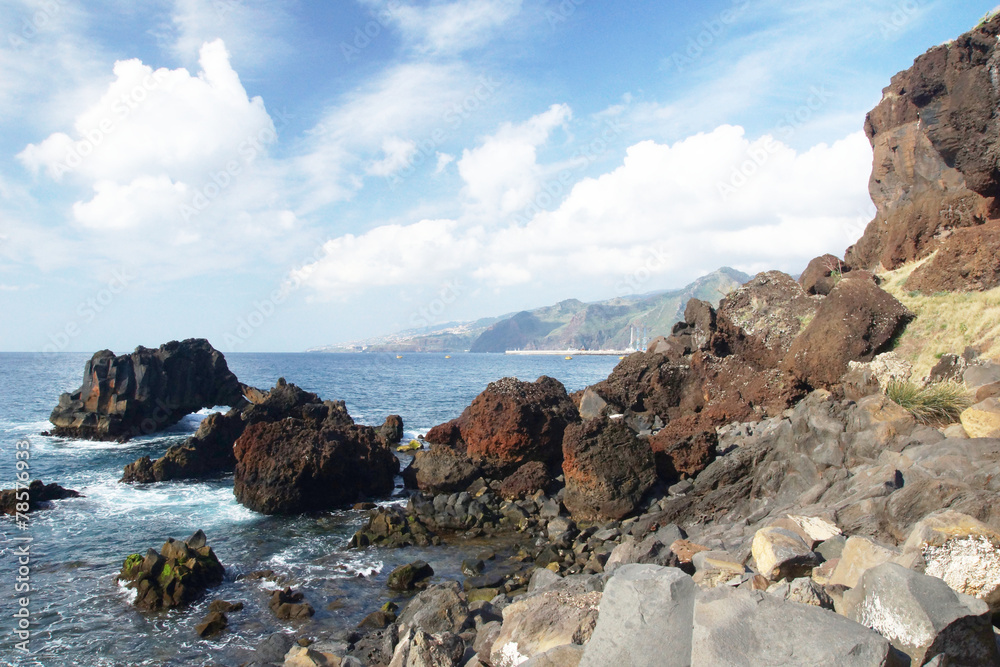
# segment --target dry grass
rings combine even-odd
[[[915,262],[894,271],[881,274],[883,281],[882,287],[909,308],[917,317],[900,337],[895,352],[914,365],[914,377],[925,377],[941,355],[951,353],[960,354],[968,345],[979,348],[982,356],[993,359],[1000,356],[1000,287],[984,292],[966,292],[927,294],[905,291],[904,284],[912,272],[925,261],[930,261],[930,257],[919,262]]]
[[[912,382],[893,380],[887,384],[885,391],[887,397],[911,413],[917,421],[925,425],[942,426],[956,422],[963,411],[973,404],[968,389],[962,384],[951,382],[932,383],[925,386]]]

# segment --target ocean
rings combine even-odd
[[[437,580],[460,579],[460,562],[484,547],[471,541],[447,547],[349,550],[346,543],[365,520],[363,511],[341,510],[294,517],[266,517],[244,508],[234,500],[231,478],[132,486],[118,483],[125,465],[145,455],[155,458],[193,433],[210,409],[188,417],[167,431],[119,444],[40,436],[61,393],[79,388],[87,353],[32,354],[4,353],[0,361],[0,489],[15,486],[17,442],[27,442],[30,477],[83,492],[84,498],[57,501],[54,509],[32,513],[24,530],[10,517],[0,517],[0,664],[57,666],[236,665],[248,660],[259,641],[277,630],[316,637],[340,628],[351,628],[386,601],[406,602],[384,586],[389,570],[420,558],[433,566]],[[359,355],[345,354],[229,354],[228,365],[242,382],[267,390],[281,377],[328,400],[344,400],[355,422],[378,426],[390,413],[403,416],[407,440],[457,416],[489,382],[509,375],[528,381],[545,374],[561,380],[571,392],[607,377],[619,358],[455,354]],[[126,555],[161,547],[167,538],[184,539],[202,528],[227,571],[224,583],[189,609],[143,614],[131,607],[129,594],[114,579]],[[272,582],[236,578],[262,568],[290,577],[318,613],[307,622],[279,622],[267,608]],[[245,610],[229,614],[229,629],[218,639],[201,640],[194,631],[211,600],[243,601]],[[29,596],[29,654],[18,649],[17,614],[23,596]],[[383,502],[406,502],[399,480],[395,496]],[[29,593],[19,592],[18,583],[31,585]]]

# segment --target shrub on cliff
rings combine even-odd
[[[966,388],[961,384],[954,382],[931,383],[924,386],[908,381],[892,380],[887,384],[885,392],[888,398],[910,412],[918,422],[929,425],[942,425],[956,422],[963,411],[972,405],[972,401]]]

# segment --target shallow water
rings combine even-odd
[[[403,601],[385,588],[387,573],[397,566],[420,558],[431,564],[438,580],[460,579],[460,561],[481,551],[483,543],[460,541],[448,547],[348,550],[345,545],[364,520],[364,512],[346,510],[295,517],[266,517],[240,506],[232,494],[232,478],[132,486],[119,484],[123,466],[146,454],[154,458],[192,433],[210,409],[188,417],[167,431],[121,444],[40,437],[60,393],[78,388],[87,354],[0,354],[0,383],[5,389],[0,405],[0,488],[12,488],[15,477],[15,443],[26,438],[30,444],[30,477],[76,489],[86,497],[56,502],[54,509],[31,514],[29,528],[20,531],[11,517],[0,517],[0,665],[144,665],[239,664],[264,636],[282,629],[313,636],[340,627],[352,627],[387,600]],[[379,425],[389,413],[403,416],[407,439],[455,416],[491,381],[510,375],[532,381],[542,374],[556,377],[572,392],[606,377],[617,362],[617,357],[532,357],[493,355],[385,355],[285,354],[234,354],[226,357],[232,370],[247,384],[269,389],[280,376],[326,399],[343,399],[356,422]],[[226,569],[226,582],[190,609],[142,615],[131,607],[129,593],[113,581],[126,555],[162,545],[168,536],[182,540],[201,528]],[[318,613],[309,622],[279,622],[266,607],[272,582],[236,578],[259,568],[290,576]],[[30,655],[15,649],[13,614],[18,608],[16,549],[30,536]],[[229,614],[229,629],[217,640],[201,640],[192,628],[206,614],[209,601],[219,598],[245,602],[245,610]]]

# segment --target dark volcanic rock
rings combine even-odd
[[[983,226],[957,230],[948,239],[944,241],[934,257],[916,269],[906,281],[904,288],[930,294],[941,292],[970,291],[986,291],[1000,285],[1000,262],[996,261],[1000,253],[1000,223],[994,222]]]
[[[318,396],[316,402],[299,407],[296,417],[288,417],[289,407],[283,407],[285,417],[278,421],[256,421],[261,412],[273,417],[274,406],[267,402],[251,407],[246,418],[251,422],[233,446],[236,459],[234,492],[239,502],[252,509],[267,514],[285,514],[328,509],[352,503],[364,496],[388,495],[393,489],[393,479],[398,470],[398,460],[373,427],[355,425],[342,402],[318,402]],[[272,395],[292,394],[299,389],[280,380]]]
[[[561,457],[561,445],[563,432],[568,424],[578,421],[579,416],[563,385],[555,379],[543,376],[533,383],[507,378],[491,383],[457,419],[434,428],[425,436],[428,442],[449,446],[466,454],[491,477],[505,477],[527,461],[540,461],[547,464],[558,464]]]
[[[397,415],[390,415],[378,430],[379,435],[388,445],[393,446],[400,443],[404,434],[404,426],[402,418]]]
[[[277,618],[284,620],[294,620],[307,618],[313,616],[315,611],[309,603],[305,602],[303,593],[287,587],[285,589],[274,591],[269,602],[269,607]]]
[[[636,437],[633,431],[621,420],[600,420],[595,419],[572,425],[567,429],[563,444],[564,458],[563,467],[566,483],[563,503],[576,520],[607,521],[623,518],[634,510],[643,496],[656,480],[656,472],[652,452],[647,442]]]
[[[8,489],[0,491],[0,514],[13,515],[46,508],[50,501],[59,500],[70,498],[83,497],[80,493],[74,490],[67,489],[55,483],[45,484],[40,480],[34,480],[29,484],[27,489]]]
[[[468,457],[444,445],[432,445],[430,449],[416,452],[413,459],[403,472],[404,483],[411,488],[415,488],[432,493],[448,493],[466,489],[472,481],[481,476],[481,470]]]
[[[125,467],[122,482],[129,483],[148,483],[179,479],[199,478],[231,472],[235,469],[236,459],[233,450],[233,445],[246,426],[239,409],[234,408],[227,413],[213,413],[202,421],[196,433],[181,444],[170,446],[164,456],[154,461],[146,456]]]
[[[428,579],[434,575],[434,571],[432,567],[422,560],[396,567],[389,575],[387,583],[387,587],[394,590],[403,591],[413,590],[421,586],[426,586]]]
[[[894,337],[898,335],[913,316],[900,302],[868,280],[850,275],[839,283],[820,304],[815,317],[793,344],[784,364],[797,378],[815,388],[834,386],[847,371],[849,361],[869,361],[885,349]]]
[[[890,269],[933,252],[952,229],[977,226],[987,219],[996,217],[996,198],[1000,191],[1000,172],[996,167],[1000,153],[1000,116],[995,112],[1000,104],[1000,92],[994,84],[997,61],[997,36],[1000,31],[1000,18],[994,18],[957,39],[934,48],[917,58],[912,67],[894,76],[877,107],[868,114],[865,129],[874,150],[874,167],[868,188],[878,212],[860,240],[847,251],[846,260],[853,268],[875,269],[880,265]]]
[[[159,553],[150,548],[145,555],[133,554],[126,559],[118,576],[119,581],[125,582],[125,587],[136,590],[136,597],[133,603],[139,610],[150,611],[187,605],[197,599],[209,588],[219,585],[223,581],[224,569],[211,548],[206,543],[204,533],[199,530],[184,543],[169,538]]]
[[[224,356],[203,339],[191,339],[168,343],[155,350],[139,347],[130,355],[115,356],[110,350],[99,351],[86,363],[82,387],[75,392],[62,395],[50,418],[54,426],[53,435],[104,440],[124,439],[165,429],[187,415],[204,408],[219,405],[237,406],[243,402],[242,387],[227,365]]]
[[[364,548],[370,546],[402,547],[415,545],[420,546],[428,546],[436,540],[434,534],[415,517],[409,516],[402,508],[392,506],[373,509],[365,526],[355,533],[350,543],[351,548]]]
[[[228,627],[228,619],[224,613],[220,611],[211,611],[199,624],[195,626],[195,631],[200,637],[205,638],[218,635]]]
[[[508,500],[522,499],[540,490],[545,490],[551,483],[551,477],[545,465],[538,461],[532,461],[523,465],[510,475],[504,479],[499,490],[500,496]]]

